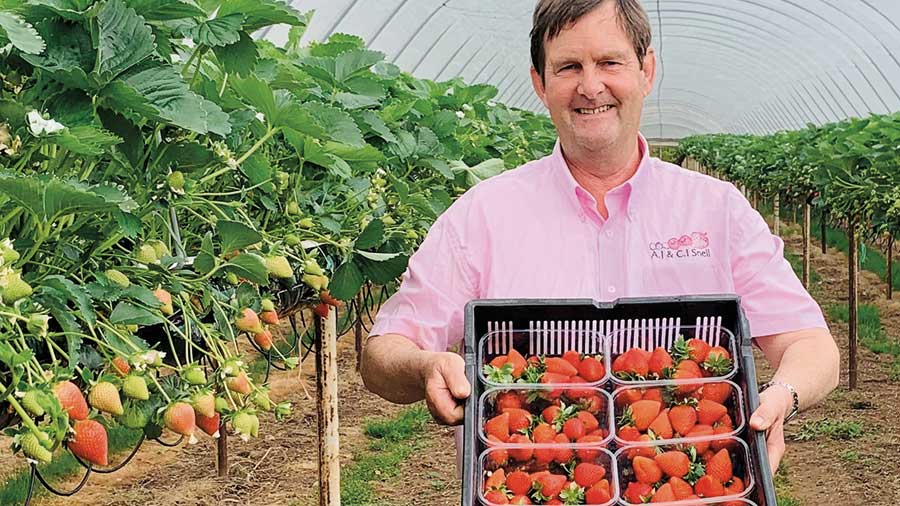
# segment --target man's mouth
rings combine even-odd
[[[579,114],[590,115],[602,113],[607,111],[615,107],[611,105],[606,105],[596,108],[589,109],[587,108],[576,108],[575,111]]]

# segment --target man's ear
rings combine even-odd
[[[642,72],[645,83],[644,84],[644,97],[647,97],[652,91],[655,78],[656,65],[655,52],[653,48],[649,47],[643,61],[643,65]]]
[[[530,70],[533,87],[536,94],[546,108],[547,104],[545,96],[545,88],[543,80],[541,76],[533,66]]]

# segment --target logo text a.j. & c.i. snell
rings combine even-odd
[[[711,252],[709,246],[708,232],[692,232],[690,235],[686,234],[672,237],[665,241],[657,241],[649,243],[650,258],[659,260],[711,257]]]

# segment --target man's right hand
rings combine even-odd
[[[465,414],[464,403],[460,402],[468,398],[471,392],[471,388],[465,374],[465,361],[460,355],[450,352],[429,352],[422,371],[422,377],[425,389],[425,398],[428,408],[435,420],[439,423],[449,425],[458,425],[463,422]]]

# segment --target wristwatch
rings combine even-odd
[[[792,385],[782,381],[772,380],[760,387],[760,392],[764,391],[770,387],[776,385],[786,388],[790,393],[792,397],[792,407],[790,412],[785,417],[783,423],[786,424],[795,418],[799,413],[799,397]]]

